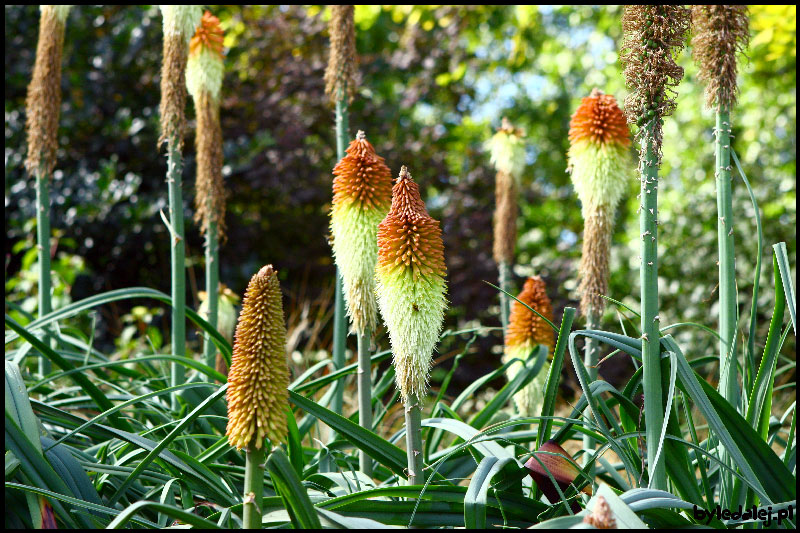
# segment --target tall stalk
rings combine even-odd
[[[61,70],[66,20],[72,6],[40,5],[41,12],[36,54],[31,81],[27,88],[26,105],[26,118],[27,156],[24,164],[27,171],[35,179],[36,197],[37,248],[39,274],[38,287],[38,308],[39,318],[52,312],[51,294],[50,241],[50,182],[55,165],[58,145],[57,134],[61,101]],[[50,360],[40,355],[38,362],[39,373],[44,376],[51,371]]]
[[[333,346],[333,362],[335,371],[345,367],[345,359],[347,328],[347,322],[342,275],[338,265],[336,271]],[[346,85],[338,91],[335,106],[335,125],[337,149],[337,159],[344,157],[349,135],[348,107]],[[339,414],[343,414],[343,403],[345,380],[336,381],[336,388],[331,405],[332,410]],[[331,431],[329,442],[335,440],[336,436],[335,432]]]
[[[641,318],[644,408],[647,434],[646,438],[648,465],[651,488],[666,490],[666,472],[663,453],[656,465],[655,460],[659,445],[664,413],[662,398],[662,380],[660,358],[660,338],[658,308],[657,206],[658,163],[654,143],[653,133],[644,135],[642,142],[642,152],[644,156],[640,165],[641,195],[640,225],[641,241],[640,283],[641,287]]]
[[[736,360],[736,336],[738,313],[735,273],[735,260],[731,180],[731,111],[735,103],[738,89],[736,84],[737,64],[737,53],[745,50],[749,41],[749,23],[746,5],[696,5],[691,8],[694,33],[692,41],[694,58],[698,66],[699,78],[706,83],[705,95],[706,105],[716,111],[715,146],[715,181],[717,194],[719,289],[720,378],[719,387],[720,392],[735,408],[740,408],[737,365]]]
[[[371,373],[370,330],[358,334],[358,394],[359,424],[366,429],[372,430],[372,422],[373,418],[372,407],[372,384]],[[372,476],[372,460],[365,452],[361,451],[359,455],[361,471],[368,476]]]
[[[47,315],[52,311],[51,298],[50,216],[49,177],[38,171],[35,178],[36,184],[36,209],[38,264],[39,268],[38,295],[38,308],[40,317]],[[39,373],[43,376],[49,374],[51,370],[51,362],[45,357],[39,356]]]
[[[169,198],[169,214],[171,233],[170,257],[171,261],[171,294],[172,300],[171,321],[172,325],[171,340],[173,354],[179,357],[185,357],[186,352],[185,339],[185,253],[183,207],[182,192],[182,176],[183,162],[181,150],[176,138],[172,137],[168,142],[167,178]],[[172,363],[170,383],[173,387],[185,383],[185,367],[179,363]],[[173,394],[172,399],[172,409],[178,408],[177,395]]]
[[[662,440],[661,433],[665,414],[662,394],[665,390],[661,367],[658,294],[657,222],[658,216],[658,171],[661,159],[663,117],[670,115],[675,109],[675,89],[683,77],[683,68],[676,64],[675,57],[683,47],[690,20],[690,10],[680,5],[629,5],[624,8],[622,23],[625,34],[621,59],[625,67],[626,82],[631,91],[625,101],[625,112],[630,122],[635,122],[639,127],[637,138],[640,144],[640,219],[641,261],[640,266],[643,384],[649,488],[667,490],[665,457],[663,453],[656,459]]]
[[[421,417],[422,403],[427,393],[427,383],[434,347],[438,341],[446,305],[446,270],[439,222],[430,217],[420,195],[419,188],[404,165],[392,189],[391,209],[378,228],[378,263],[376,271],[378,304],[389,334],[392,349],[396,383],[405,408],[408,468],[409,482],[413,484],[423,480]]]
[[[583,98],[571,119],[569,134],[568,168],[576,193],[581,201],[584,224],[582,255],[579,269],[580,279],[581,310],[586,319],[588,329],[598,329],[606,303],[603,297],[608,291],[610,269],[609,260],[615,212],[634,174],[634,167],[630,153],[630,132],[626,120],[613,95],[607,95],[595,87],[588,97]],[[597,380],[600,342],[588,336],[585,341],[584,363],[591,381]],[[584,464],[590,462],[596,443],[586,434],[583,439],[585,453]],[[584,415],[587,422],[591,419],[591,412],[588,408]]]
[[[716,112],[716,135],[715,144],[717,204],[718,214],[719,292],[720,378],[719,391],[732,405],[738,407],[739,403],[739,393],[736,354],[736,335],[738,314],[735,272],[735,257],[733,227],[734,216],[732,206],[730,147],[731,139],[730,114],[727,106],[723,106]]]
[[[500,301],[501,323],[504,332],[507,332],[508,328],[511,302],[509,297],[506,292],[511,292],[511,269],[509,264],[504,261],[498,262],[499,280],[499,285],[502,290],[505,291],[500,293]]]
[[[253,276],[248,285],[236,329],[232,363],[228,377],[226,396],[228,407],[228,419],[226,434],[229,444],[239,450],[245,449],[245,478],[243,500],[243,525],[244,529],[261,528],[263,485],[265,462],[265,440],[273,445],[286,442],[288,434],[287,412],[289,408],[288,403],[289,372],[286,351],[286,330],[281,291],[277,273],[271,265],[265,265]]]
[[[217,233],[217,225],[215,221],[209,224],[206,236],[205,249],[205,281],[207,296],[207,320],[212,327],[218,329],[219,289],[219,243]],[[206,333],[204,341],[204,348],[205,364],[211,368],[216,368],[216,359],[217,349],[211,338],[210,334]]]
[[[160,124],[161,130],[158,145],[166,142],[168,155],[166,179],[168,185],[172,304],[171,315],[171,342],[173,354],[179,358],[185,357],[185,250],[182,187],[182,175],[183,165],[182,152],[185,129],[186,73],[190,40],[201,18],[202,12],[200,5],[161,5],[163,21],[163,52],[161,78]],[[173,362],[171,366],[170,385],[175,386],[185,383],[185,368],[180,362]],[[172,393],[172,409],[178,408],[178,394]]]

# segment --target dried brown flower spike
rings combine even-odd
[[[626,5],[622,18],[624,37],[621,54],[627,86],[632,90],[625,100],[625,112],[630,122],[641,126],[637,136],[652,135],[659,162],[662,133],[662,118],[671,114],[676,106],[675,99],[677,95],[674,89],[680,82],[684,73],[683,68],[677,65],[674,57],[683,47],[690,20],[690,9],[680,5]]]
[[[273,443],[284,442],[287,435],[286,411],[288,404],[289,371],[286,356],[286,332],[280,287],[276,272],[271,265],[263,266],[250,280],[244,297],[243,306],[236,329],[232,363],[228,379],[228,389],[226,395],[228,406],[228,422],[226,434],[231,445],[239,449],[250,447],[261,448],[265,437]]]
[[[330,55],[324,78],[326,85],[325,91],[333,103],[337,100],[339,91],[344,91],[350,101],[355,93],[357,70],[357,60],[355,40],[354,13],[354,5],[332,5],[331,10],[331,18],[329,23],[330,43]]]
[[[717,109],[721,107],[729,109],[736,101],[737,90],[736,79],[737,71],[736,54],[745,50],[749,42],[749,23],[747,5],[693,5],[692,10],[692,21],[694,33],[692,40],[693,56],[699,67],[699,78],[707,84],[705,92],[707,107]]]
[[[36,57],[31,82],[28,87],[26,102],[26,125],[28,150],[25,165],[27,171],[32,174],[40,172],[44,175],[51,175],[56,162],[57,140],[57,131],[60,112],[61,94],[61,67],[65,27],[65,22],[71,6],[42,5]]]

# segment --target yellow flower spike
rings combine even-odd
[[[286,356],[286,332],[280,287],[276,272],[271,265],[263,266],[250,280],[245,295],[242,309],[236,328],[232,363],[228,378],[228,388],[226,395],[228,406],[228,421],[226,434],[230,444],[238,449],[253,447],[260,450],[266,437],[273,443],[285,442],[288,432],[285,412],[288,406],[289,371]]]

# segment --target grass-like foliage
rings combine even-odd
[[[772,244],[772,277],[761,280],[764,234],[757,199],[733,149],[728,145],[734,183],[749,190],[754,216],[751,221],[757,256],[748,320],[738,315],[732,245],[729,270],[720,281],[734,292],[725,330],[694,322],[660,323],[656,261],[656,200],[643,200],[642,310],[633,309],[605,295],[592,294],[598,317],[581,330],[573,306],[554,313],[540,278],[536,298],[494,287],[513,303],[507,341],[521,338],[494,369],[455,394],[449,385],[478,338],[489,334],[499,322],[440,332],[446,308],[446,252],[441,233],[448,229],[428,214],[421,189],[402,166],[389,213],[377,227],[377,301],[392,347],[379,323],[357,332],[358,362],[346,364],[347,329],[341,277],[336,289],[335,334],[328,357],[291,372],[284,357],[288,340],[278,277],[269,265],[253,278],[237,328],[235,347],[185,299],[181,179],[183,106],[182,66],[179,85],[163,87],[180,111],[166,126],[172,252],[172,295],[142,286],[101,293],[33,316],[7,299],[5,323],[5,528],[371,528],[569,528],[796,527],[793,510],[796,503],[796,403],[785,400],[795,393],[795,361],[782,356],[783,343],[796,332],[796,301],[786,244]],[[643,193],[655,186],[662,139],[660,118],[674,107],[670,94],[677,81],[669,48],[684,41],[670,22],[672,6],[639,6],[627,20],[638,41],[630,45],[628,73],[641,83],[632,97],[643,143]],[[171,307],[172,346],[164,349],[143,330],[132,351],[99,348],[93,315],[130,300]],[[333,25],[351,29],[335,36],[337,65],[326,75],[335,104],[339,156],[344,155],[350,97],[355,93],[353,10],[338,10]],[[729,349],[728,354],[681,344],[675,332],[694,327]],[[557,401],[563,370],[571,364],[581,389],[572,405]],[[628,365],[631,377],[617,386],[597,377],[604,364]],[[445,345],[456,354],[448,371],[429,374],[435,349]],[[774,288],[770,324],[758,324],[765,285]],[[620,315],[619,327],[599,328],[604,307]],[[643,66],[669,71],[657,91]],[[185,335],[184,313],[206,344]],[[217,352],[231,370],[230,379],[214,365]]]

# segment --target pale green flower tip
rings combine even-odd
[[[202,91],[207,91],[214,100],[218,100],[220,95],[222,82],[224,75],[224,66],[222,58],[215,52],[204,47],[198,52],[190,55],[187,63],[186,76],[187,89],[193,98],[197,99]]]
[[[506,173],[512,176],[516,179],[519,179],[525,167],[525,144],[522,138],[518,135],[501,130],[494,134],[485,144],[485,148],[490,154],[490,161],[498,171]]]
[[[382,315],[389,331],[396,374],[396,380],[404,402],[412,397],[423,398],[426,394],[428,377],[434,349],[439,339],[447,303],[445,296],[446,283],[443,277],[434,275],[424,280],[414,280],[410,272],[402,271],[382,274],[378,270],[377,283],[378,301]]]
[[[64,23],[66,20],[71,9],[74,5],[40,5],[40,10],[43,14],[49,11],[53,13],[53,14],[59,22]]]
[[[584,141],[573,144],[569,151],[568,156],[572,182],[582,204],[582,209],[584,216],[595,207],[606,206],[613,212],[628,189],[630,183],[635,177],[635,168],[631,154],[627,147],[611,143],[604,145]]]
[[[377,305],[375,291],[375,273],[378,252],[377,239],[377,228],[384,215],[377,209],[361,209],[358,205],[350,204],[337,206],[331,213],[331,232],[333,236],[333,248],[334,258],[342,276],[346,306],[355,330],[360,334],[369,329],[374,331],[377,324]]]
[[[165,36],[180,36],[186,39],[187,45],[200,22],[202,15],[202,5],[159,5],[163,19],[163,30]]]

